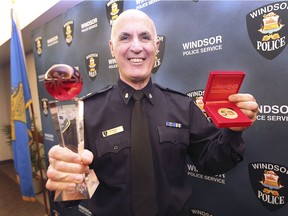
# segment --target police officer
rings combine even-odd
[[[243,159],[244,145],[241,135],[244,128],[239,127],[222,129],[217,129],[212,123],[208,122],[198,107],[186,96],[152,83],[150,75],[154,65],[155,58],[159,45],[154,22],[144,13],[137,10],[127,10],[119,16],[112,27],[111,38],[109,43],[112,55],[116,59],[119,71],[119,79],[117,83],[85,99],[84,119],[85,123],[85,149],[80,156],[65,148],[54,146],[49,150],[49,159],[50,165],[47,172],[48,180],[46,186],[48,190],[74,190],[77,183],[81,183],[83,179],[82,173],[86,172],[90,166],[95,172],[99,179],[100,183],[94,195],[89,202],[89,208],[95,215],[104,216],[130,216],[134,215],[132,208],[131,187],[131,144],[130,140],[131,124],[131,115],[134,103],[132,95],[135,90],[142,90],[145,96],[141,103],[147,116],[152,150],[158,211],[157,216],[178,215],[191,194],[189,183],[184,171],[186,157],[189,156],[199,171],[209,175],[221,174],[233,168]],[[235,103],[254,123],[258,110],[258,105],[251,94],[236,94],[229,97],[230,102]]]

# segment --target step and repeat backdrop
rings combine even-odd
[[[191,181],[193,188],[192,195],[186,205],[191,215],[220,216],[232,215],[237,216],[251,215],[280,216],[287,215],[288,183],[288,123],[288,101],[287,97],[288,69],[288,49],[285,49],[288,37],[288,1],[196,1],[126,0],[112,0],[110,1],[84,1],[32,32],[33,42],[33,49],[37,74],[39,97],[42,109],[41,116],[46,155],[52,146],[58,144],[58,140],[51,118],[47,103],[54,99],[45,91],[44,81],[45,73],[53,64],[67,64],[78,68],[83,78],[84,85],[79,97],[97,91],[108,85],[117,81],[118,75],[116,62],[111,56],[108,44],[111,28],[115,19],[126,9],[134,8],[144,11],[154,20],[161,45],[157,57],[152,77],[153,81],[186,94],[194,99],[198,106],[202,109],[202,100],[208,76],[211,70],[240,70],[245,72],[246,76],[240,91],[253,94],[260,106],[258,120],[250,129],[244,132],[244,137],[247,147],[244,161],[237,167],[225,174],[214,176],[208,176],[201,174],[191,162],[187,161],[187,176]],[[54,204],[50,196],[52,215],[92,215],[84,201],[72,208],[67,209]]]

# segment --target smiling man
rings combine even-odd
[[[50,165],[47,172],[48,180],[46,186],[48,190],[74,190],[77,184],[83,181],[83,173],[90,168],[94,170],[99,179],[100,183],[94,195],[89,201],[89,208],[96,216],[172,216],[189,215],[183,208],[191,194],[189,179],[184,170],[187,157],[191,159],[199,171],[209,175],[222,174],[233,168],[243,160],[245,146],[242,139],[242,131],[247,128],[231,128],[219,129],[206,119],[200,110],[189,97],[178,92],[164,88],[152,82],[151,75],[159,43],[155,26],[152,20],[143,12],[136,10],[127,10],[118,17],[112,28],[111,39],[109,43],[112,56],[116,59],[119,70],[119,79],[116,85],[112,85],[84,99],[85,151],[80,155],[74,153],[68,149],[57,146],[52,147],[49,152],[49,159]],[[144,96],[140,102],[142,111],[146,114],[149,137],[143,136],[144,130],[138,131],[140,154],[135,156],[134,151],[135,147],[134,122],[134,104],[139,103],[138,99],[132,95],[140,90]],[[234,103],[254,122],[258,111],[258,105],[251,94],[236,94],[230,96],[229,100]],[[143,162],[134,162],[135,157],[141,159],[147,149],[151,149],[147,158],[151,157],[152,169],[146,167]],[[135,172],[142,183],[142,191],[138,197],[140,201],[134,199],[135,189],[134,177]],[[141,138],[145,140],[146,146],[140,146]],[[156,195],[150,199],[145,193]],[[138,169],[134,164],[139,163]]]
[[[146,86],[149,81],[151,72],[153,68],[155,62],[155,58],[159,46],[159,42],[157,39],[157,35],[156,31],[155,26],[152,20],[144,14],[131,10],[126,12],[126,16],[120,16],[115,22],[112,29],[111,35],[111,39],[109,43],[112,55],[116,60],[119,69],[120,79],[135,89],[141,89]]]

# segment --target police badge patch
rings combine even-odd
[[[63,26],[63,31],[66,44],[70,46],[72,42],[73,38],[74,25],[74,21],[72,20],[70,20],[66,22]]]
[[[45,116],[47,116],[49,112],[48,104],[49,102],[47,98],[42,98],[41,101],[42,111]]]
[[[286,47],[287,43],[288,30],[287,25],[288,19],[288,2],[282,1],[284,2],[278,2],[271,4],[269,4],[254,10],[247,14],[246,19],[247,27],[249,36],[252,43],[257,52],[261,55],[267,59],[271,60],[278,56],[284,49]]]
[[[166,41],[165,36],[162,35],[158,35],[157,38],[160,42],[160,44],[159,48],[155,57],[155,61],[153,69],[152,68],[152,73],[155,74],[157,72],[161,65],[163,61],[165,50],[165,43]]]
[[[95,80],[96,77],[98,73],[99,57],[98,53],[93,53],[89,54],[85,57],[86,67],[88,74],[91,79],[91,80]]]
[[[106,10],[107,18],[111,27],[113,25],[113,23],[123,11],[124,4],[124,0],[111,0],[107,2],[106,6]]]
[[[279,164],[275,164],[268,162],[254,162],[249,164],[249,172],[250,182],[252,186],[254,192],[261,204],[267,208],[268,210],[273,211],[277,210],[284,206],[287,202],[288,190],[288,167]]]
[[[38,56],[42,56],[41,55],[43,51],[43,48],[42,37],[38,36],[40,37],[36,37],[34,43],[35,41],[35,49]]]

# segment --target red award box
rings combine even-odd
[[[218,128],[241,127],[247,127],[251,125],[252,121],[233,103],[229,102],[228,98],[230,95],[238,93],[243,80],[245,76],[245,73],[241,71],[211,71],[209,77],[206,87],[203,100],[204,104],[204,109],[213,122]]]

